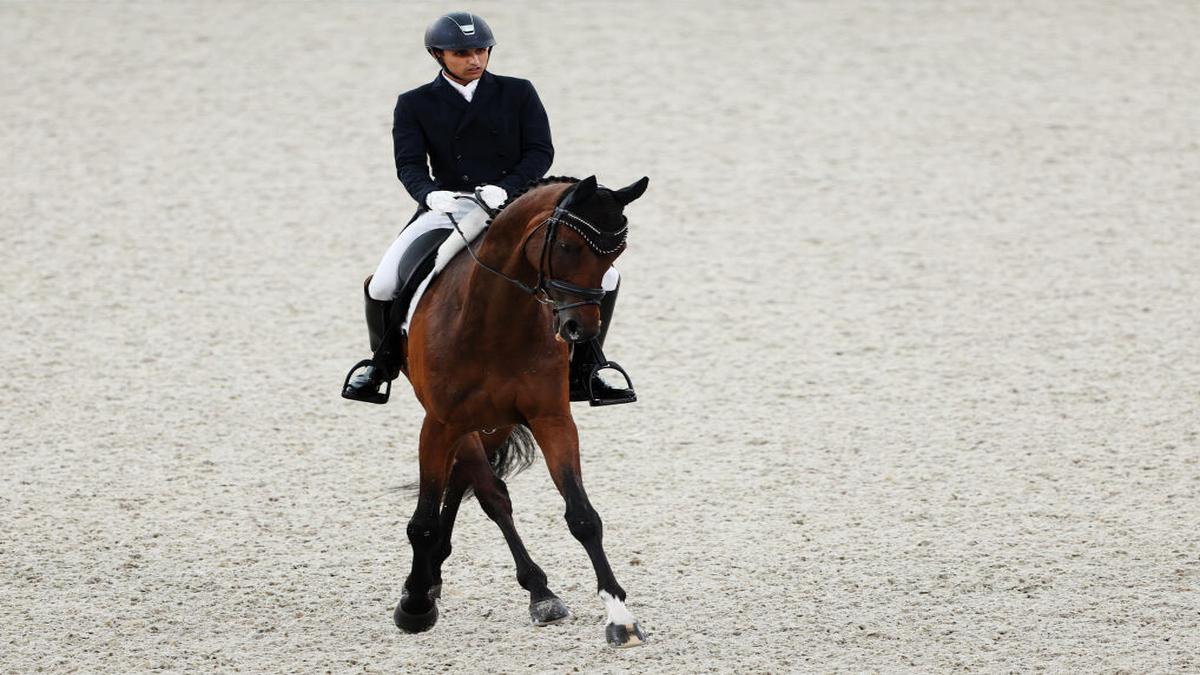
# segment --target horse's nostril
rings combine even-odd
[[[569,319],[563,324],[563,335],[569,339],[577,339],[580,333],[580,326],[577,320]]]

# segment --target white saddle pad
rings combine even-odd
[[[452,229],[450,235],[438,249],[434,266],[431,272],[418,286],[409,305],[406,317],[402,325],[402,330],[407,333],[412,318],[431,280],[458,254],[465,248],[464,238]],[[465,215],[459,222],[459,228],[468,240],[472,242],[485,230],[488,218],[486,212],[480,208],[475,208]]]

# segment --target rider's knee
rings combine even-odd
[[[396,286],[396,278],[390,278],[390,275],[383,275],[376,273],[372,277],[367,287],[367,291],[370,297],[375,300],[384,302],[392,300],[395,294]]]

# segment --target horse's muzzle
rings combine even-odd
[[[585,322],[573,312],[564,312],[555,316],[555,330],[557,337],[568,343],[577,343],[589,341],[599,335],[599,322]]]

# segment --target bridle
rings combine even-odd
[[[447,214],[455,229],[463,240],[467,251],[478,265],[515,286],[542,304],[551,305],[555,318],[561,312],[578,307],[599,304],[607,292],[604,288],[592,288],[580,286],[555,278],[553,273],[551,256],[560,226],[568,227],[581,236],[592,251],[600,255],[607,255],[618,251],[625,246],[628,225],[626,221],[617,232],[604,232],[581,217],[556,204],[554,212],[526,235],[521,244],[522,251],[538,230],[544,229],[543,247],[539,259],[537,283],[532,286],[510,277],[480,260],[452,215]],[[474,201],[493,217],[499,212],[487,206],[477,190],[474,197],[462,195],[455,198]],[[560,301],[551,296],[551,291],[579,298],[576,302]]]

